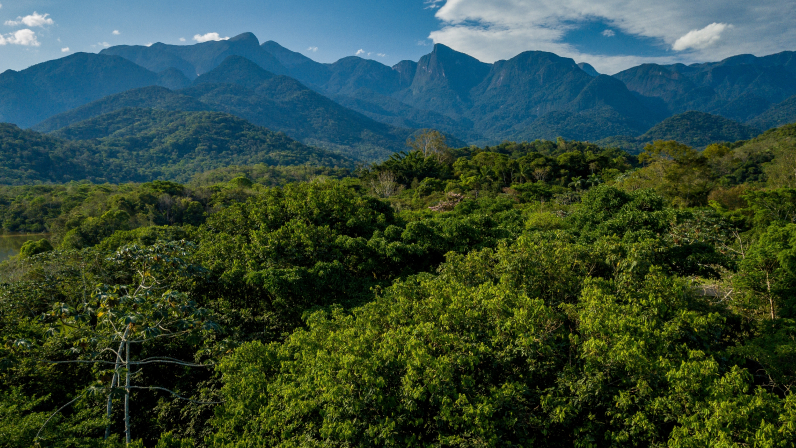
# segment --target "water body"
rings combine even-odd
[[[38,240],[46,238],[48,234],[0,234],[0,262],[4,261],[18,254],[23,244],[28,241],[33,240]]]

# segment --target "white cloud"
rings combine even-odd
[[[69,47],[65,47],[61,49],[61,52],[64,53],[71,51]]]
[[[121,34],[119,30],[115,30],[111,33],[114,35],[119,35]]]
[[[0,10],[2,8],[2,4],[0,4]]]
[[[614,37],[616,34],[613,30],[609,29],[605,29],[601,34],[606,37]]]
[[[727,29],[732,27],[732,25],[714,22],[704,28],[696,30],[692,30],[675,41],[671,49],[677,51],[681,51],[689,49],[704,49],[716,43],[721,38],[721,34]]]
[[[441,29],[431,32],[429,38],[488,62],[510,58],[526,50],[552,51],[560,55],[591,63],[600,72],[611,73],[629,67],[623,64],[633,61],[650,62],[696,62],[721,59],[739,53],[767,54],[796,49],[796,11],[791,0],[724,0],[720,2],[683,0],[512,0],[443,0],[444,4],[435,13],[442,23]],[[612,55],[583,53],[564,39],[569,31],[593,22],[602,22],[613,31],[655,42],[658,51],[638,54]],[[704,30],[706,24],[734,24],[732,32],[717,33],[715,28],[685,39],[694,30]],[[691,51],[679,53],[673,47],[681,39],[677,49],[686,46]],[[647,57],[653,53],[663,56]]]
[[[0,45],[4,45],[8,44],[26,46],[32,46],[37,47],[41,45],[41,44],[37,39],[36,33],[29,29],[24,29],[5,35],[6,36],[0,35]]]
[[[111,46],[112,45],[107,42],[98,42],[98,46],[107,48]]]
[[[147,47],[151,47],[154,43],[152,42],[150,42],[144,45]]]
[[[196,34],[193,38],[196,42],[201,43],[211,41],[217,41],[228,40],[230,37],[220,37],[219,33],[213,32],[202,35]]]
[[[16,21],[7,20],[4,25],[13,26],[18,26],[23,24],[29,27],[43,27],[46,25],[52,25],[55,23],[53,19],[48,17],[50,14],[45,14],[41,15],[36,12],[32,13],[34,14],[23,17],[18,17]]]
[[[446,0],[425,0],[424,3],[425,6],[424,9],[436,9],[440,8],[440,3],[444,2]]]
[[[359,49],[355,54],[356,56],[363,57],[370,57],[374,55],[382,58],[388,56],[384,53],[380,53],[376,52],[366,51],[363,49]]]
[[[180,42],[184,42],[187,40],[183,37],[182,37],[180,38],[179,39]]]
[[[307,51],[313,52],[317,52],[318,51],[318,47],[316,46],[312,46],[308,48]]]

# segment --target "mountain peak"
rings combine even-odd
[[[330,70],[327,65],[317,62],[302,54],[288,49],[274,41],[270,40],[261,44],[261,48],[277,59],[283,66],[287,68],[289,74],[307,84],[316,86],[320,86],[327,82],[331,75]]]
[[[402,86],[410,86],[417,70],[417,62],[409,60],[403,60],[398,63],[391,68],[400,74],[400,82]]]
[[[195,85],[211,83],[218,84],[236,84],[253,90],[267,80],[273,78],[274,74],[264,69],[252,61],[244,57],[236,55],[231,55],[226,58],[214,69],[198,77],[194,82]]]
[[[434,55],[438,57],[447,58],[456,58],[465,59],[472,62],[476,62],[482,64],[488,65],[469,55],[455,50],[445,45],[440,43],[436,43],[433,48],[429,56]]]
[[[462,97],[467,97],[467,92],[483,80],[489,72],[491,65],[480,61],[472,56],[454,50],[444,44],[436,43],[431,53],[421,58],[417,67],[417,75],[414,80],[428,86],[429,82],[439,82],[443,80],[448,87]]]
[[[229,39],[229,42],[242,42],[253,43],[256,45],[260,46],[259,40],[253,33],[249,32],[245,32]]]
[[[596,71],[593,66],[587,63],[583,62],[577,64],[579,68],[591,76],[596,77],[600,75],[600,73]]]

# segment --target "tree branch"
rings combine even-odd
[[[131,361],[130,364],[135,365],[140,365],[156,363],[168,363],[181,365],[191,367],[212,367],[216,364],[197,364],[179,360],[174,358],[166,357],[152,357],[136,361]]]
[[[80,363],[89,364],[100,363],[107,364],[116,365],[116,362],[107,361],[103,360],[75,360],[55,361],[51,361],[47,360],[37,359],[36,361],[38,362],[52,364]]]
[[[41,431],[42,431],[53,417],[59,413],[64,409],[76,401],[82,396],[78,394],[78,396],[69,402],[64,405],[53,413],[43,424],[37,433],[34,439],[35,443],[38,439],[39,441]]]
[[[134,340],[130,340],[127,342],[134,343],[141,343],[151,341],[155,339],[167,337],[174,337],[179,336],[183,334],[189,333],[191,330],[185,330],[180,332],[174,333],[163,334],[146,339]]]
[[[172,391],[168,389],[160,387],[151,386],[147,387],[139,386],[130,386],[130,389],[153,390],[161,390],[169,393],[182,400],[188,401],[197,404],[222,404],[226,402],[226,400],[217,402],[213,401],[198,401],[183,397]]]

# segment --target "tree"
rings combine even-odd
[[[79,355],[79,359],[60,361],[40,361],[55,364],[73,363],[112,367],[100,373],[110,378],[106,387],[91,386],[83,394],[107,394],[106,416],[109,421],[105,434],[106,439],[110,436],[110,423],[114,398],[121,396],[124,400],[124,430],[126,442],[131,443],[131,431],[129,406],[131,390],[158,390],[167,392],[180,399],[192,401],[170,390],[153,385],[139,386],[132,384],[136,369],[146,365],[167,364],[189,367],[211,367],[213,364],[202,364],[161,356],[136,359],[137,346],[179,339],[195,343],[208,333],[218,331],[218,326],[210,320],[210,311],[200,307],[183,293],[167,289],[164,285],[165,278],[196,269],[185,261],[193,245],[184,241],[160,242],[148,247],[128,246],[117,251],[111,259],[115,263],[129,267],[133,274],[134,282],[130,285],[100,285],[92,295],[76,306],[60,302],[54,303],[51,310],[43,315],[42,319],[50,324],[47,335],[71,342],[72,352]]]
[[[340,310],[313,313],[306,328],[296,331],[282,344],[249,343],[241,347],[222,364],[227,402],[216,421],[218,431],[215,442],[228,447],[245,446],[253,440],[264,446],[298,446],[307,440],[323,440],[331,446],[529,446],[541,434],[538,429],[545,417],[539,405],[544,389],[554,377],[550,375],[562,360],[553,353],[563,327],[553,308],[513,284],[523,277],[508,275],[497,286],[488,281],[494,261],[513,274],[512,267],[539,268],[511,263],[529,252],[518,254],[505,249],[498,258],[491,251],[457,259],[438,279],[426,274],[392,286],[383,297],[359,309],[353,317]]]
[[[703,205],[707,204],[707,196],[715,185],[714,176],[707,158],[692,148],[673,141],[656,141],[645,147],[644,152],[637,158],[647,166],[635,172],[622,183],[631,188],[653,188],[678,205],[687,206]]]
[[[773,320],[779,317],[790,318],[796,318],[796,301],[793,296],[796,292],[796,224],[789,223],[785,225],[772,225],[763,233],[758,241],[750,247],[745,257],[740,264],[739,274],[735,279],[738,286],[747,296],[747,305],[754,314],[761,314]]]
[[[397,192],[400,186],[396,181],[395,175],[390,171],[380,171],[378,175],[370,180],[370,185],[371,189],[375,195],[381,198],[388,198]]]
[[[49,240],[45,238],[37,240],[26,241],[22,246],[20,250],[20,257],[30,257],[34,255],[46,252],[52,251],[53,247]]]
[[[406,144],[413,150],[422,153],[424,157],[435,157],[441,160],[445,159],[449,153],[449,149],[446,143],[446,137],[438,131],[430,129],[422,129],[415,136],[408,139]]]

